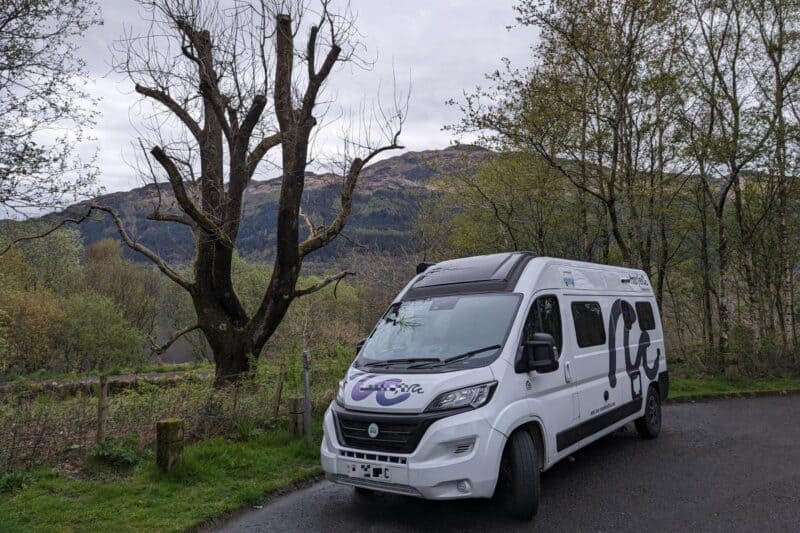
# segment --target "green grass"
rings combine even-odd
[[[112,369],[108,375],[121,375],[154,373],[209,371],[213,372],[214,367],[211,363],[203,361],[192,363],[157,364],[146,364],[130,367]],[[45,370],[40,370],[27,374],[18,374],[0,375],[0,383],[17,383],[47,381],[75,381],[88,376],[98,376],[99,372],[95,371],[69,372],[53,372]]]
[[[737,380],[730,380],[723,377],[693,378],[672,377],[670,385],[669,397],[673,399],[692,397],[708,397],[741,394],[780,392],[796,391],[800,389],[800,378],[747,379]]]
[[[49,469],[34,470],[31,479],[5,493],[0,493],[0,528],[4,531],[49,531],[60,532],[83,531],[181,531],[247,505],[257,504],[271,491],[302,480],[320,472],[317,447],[309,448],[301,441],[284,432],[257,435],[245,441],[238,442],[217,438],[191,445],[185,451],[183,465],[167,474],[160,473],[150,459],[126,473],[107,474],[102,480],[85,480],[68,477]]]

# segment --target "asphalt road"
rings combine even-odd
[[[272,532],[451,531],[693,531],[800,531],[800,395],[665,405],[662,432],[656,441],[641,441],[630,428],[596,442],[543,474],[539,513],[533,522],[518,522],[505,517],[501,507],[489,500],[436,502],[386,494],[366,504],[349,488],[321,481],[307,489],[278,498],[260,509],[241,514],[223,527],[222,531]]]

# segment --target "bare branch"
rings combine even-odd
[[[352,163],[345,177],[340,200],[341,207],[336,217],[330,224],[314,233],[299,245],[299,255],[303,257],[316,250],[326,245],[336,237],[342,230],[352,210],[352,202],[353,192],[357,184],[358,178],[364,166],[381,153],[392,150],[403,149],[404,147],[398,144],[400,129],[398,129],[390,143],[373,150],[364,158],[356,158]]]
[[[89,218],[92,212],[92,207],[87,212],[79,218],[75,219],[70,218],[64,219],[54,226],[46,231],[37,235],[21,237],[13,240],[0,252],[1,257],[17,244],[28,241],[34,240],[48,236],[67,224],[74,224],[78,225]]]
[[[276,133],[270,136],[265,137],[258,143],[247,158],[247,168],[248,176],[252,177],[259,163],[270,149],[282,143],[282,137],[280,133]]]
[[[110,215],[117,228],[118,233],[125,244],[130,248],[146,257],[155,264],[158,269],[173,281],[191,293],[193,289],[193,284],[184,278],[172,268],[159,256],[149,248],[133,239],[127,231],[121,218],[114,208],[97,204],[92,204],[91,209],[95,209],[106,213]]]
[[[320,290],[332,283],[336,283],[334,290],[334,297],[336,294],[336,288],[338,288],[338,283],[348,276],[355,276],[355,272],[349,271],[344,271],[334,275],[330,276],[311,286],[301,289],[296,289],[293,296],[297,298],[311,294]]]
[[[183,177],[177,167],[172,160],[161,147],[156,146],[150,152],[166,171],[168,179],[172,187],[176,199],[184,212],[204,230],[208,233],[212,234],[224,240],[226,239],[217,224],[205,213],[199,208],[189,196],[185,188]]]
[[[159,102],[175,114],[189,130],[195,138],[199,140],[202,134],[202,130],[199,125],[189,113],[169,95],[166,92],[146,87],[136,83],[135,88],[136,92]]]
[[[187,217],[175,214],[167,213],[163,213],[157,210],[146,215],[146,219],[156,221],[172,222],[182,224],[188,226],[193,229],[197,229],[197,225],[194,221]]]
[[[158,345],[153,338],[149,339],[151,345],[151,349],[154,354],[161,356],[173,344],[180,338],[187,334],[200,328],[200,324],[194,324],[175,332],[164,344]]]

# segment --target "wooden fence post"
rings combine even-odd
[[[303,420],[304,414],[304,397],[291,397],[289,400],[289,430],[293,435],[298,436],[302,435],[304,424]]]
[[[182,464],[182,454],[184,446],[184,423],[182,419],[172,418],[158,421],[156,425],[157,452],[156,461],[158,466],[162,471],[167,472],[171,470],[174,466]]]
[[[312,405],[310,383],[310,366],[309,353],[308,349],[304,349],[302,354],[303,358],[304,393],[304,406],[303,427],[303,431],[305,435],[306,442],[309,447],[313,445],[312,428]]]
[[[105,373],[101,373],[99,377],[98,390],[97,424],[96,433],[96,441],[99,445],[105,441],[107,413],[108,409],[108,377]]]
[[[284,361],[281,361],[278,378],[274,395],[273,400],[273,407],[272,418],[274,422],[278,419],[280,406],[282,395],[283,388],[286,376],[286,365]]]

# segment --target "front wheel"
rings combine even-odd
[[[528,520],[537,514],[540,491],[540,472],[539,457],[535,442],[529,433],[523,430],[518,430],[512,434],[506,444],[501,463],[499,475],[497,495],[508,513],[516,519]]]
[[[644,439],[654,439],[659,436],[661,425],[661,406],[660,395],[656,387],[651,386],[648,391],[646,399],[645,411],[643,416],[635,421],[635,426],[640,437]]]

